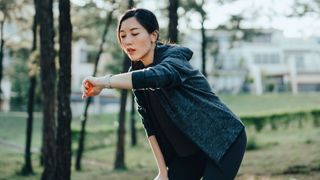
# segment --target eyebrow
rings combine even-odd
[[[135,28],[131,28],[130,31],[133,31],[139,29],[141,28],[133,27]],[[120,32],[124,32],[124,30],[120,30]]]

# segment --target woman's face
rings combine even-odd
[[[155,43],[157,38],[157,34],[154,32],[155,33],[150,33],[137,21],[135,17],[131,17],[123,21],[119,32],[121,47],[129,57],[132,61],[145,61],[146,59],[153,58],[153,54],[154,46]]]

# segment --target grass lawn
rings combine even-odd
[[[241,116],[242,115],[260,115],[273,113],[292,112],[303,110],[320,109],[320,93],[307,93],[303,94],[293,95],[289,93],[282,93],[280,94],[265,94],[260,96],[250,95],[220,95],[221,99],[237,114]]]
[[[312,125],[309,120],[305,120],[301,128],[296,124],[292,124],[287,128],[279,127],[275,132],[267,128],[258,133],[249,127],[247,128],[248,140],[256,145],[256,150],[247,150],[243,162],[236,180],[260,180],[273,179],[278,180],[296,179],[307,180],[320,179],[320,132],[320,128]],[[107,179],[124,180],[149,180],[154,178],[157,173],[156,165],[140,122],[137,123],[139,129],[138,138],[139,145],[136,147],[130,147],[129,131],[127,131],[126,160],[127,170],[119,171],[114,171],[113,167],[115,152],[117,118],[116,114],[108,115],[90,116],[88,121],[87,128],[88,132],[86,140],[86,146],[87,150],[84,154],[83,164],[83,170],[79,172],[73,170],[72,175],[72,179],[77,180],[85,180],[92,179],[103,180]],[[33,157],[34,175],[25,177],[18,174],[23,164],[23,147],[25,139],[25,115],[0,113],[0,180],[9,179],[27,180],[40,179],[42,169],[39,165],[39,155],[38,151],[41,143],[41,116],[36,116],[34,124],[33,140],[32,144],[34,151]],[[281,112],[290,110],[304,110],[320,108],[320,94],[305,94],[297,96],[286,94],[280,95],[271,94],[262,96],[222,96],[223,101],[227,104],[238,114],[247,114],[275,112]],[[78,133],[80,125],[79,117],[74,119],[72,123],[73,135],[73,151],[77,148]],[[75,157],[73,157],[73,166]]]

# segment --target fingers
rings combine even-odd
[[[93,96],[94,90],[94,86],[88,81],[86,81],[84,85],[84,88],[82,97],[85,98],[91,96]]]
[[[85,93],[84,92],[82,95],[82,99],[88,98],[87,97]]]
[[[103,88],[101,87],[97,84],[97,80],[96,80],[97,78],[90,76],[89,76],[85,78],[84,79],[82,82],[82,99],[92,96],[94,96],[99,95]]]
[[[94,87],[94,85],[92,83],[92,78],[94,78],[89,76],[85,78],[82,82],[82,92],[83,90],[82,99],[83,99],[93,95]]]

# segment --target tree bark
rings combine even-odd
[[[177,30],[178,24],[178,17],[177,10],[179,6],[179,0],[169,0],[169,5],[168,9],[169,13],[169,26],[168,30],[169,30],[168,34],[168,38],[170,42],[175,43],[179,42],[178,41],[178,28]]]
[[[1,86],[1,84],[3,76],[3,65],[4,49],[4,42],[5,44],[4,37],[4,23],[6,18],[5,14],[3,19],[4,20],[0,22],[0,37],[1,35],[0,44],[0,110],[2,110],[3,102],[3,92]]]
[[[54,47],[54,38],[53,15],[53,0],[41,0],[39,3],[40,37],[41,50],[40,53],[41,59],[40,63],[41,69],[41,83],[43,94],[43,124],[44,132],[43,136],[44,144],[44,152],[43,156],[44,160],[44,170],[42,176],[42,180],[55,180],[55,171],[56,161],[55,157],[56,151],[55,135],[56,131],[55,118],[55,107],[56,103],[55,102],[56,94],[55,89],[56,73]]]
[[[57,156],[56,177],[57,180],[71,180],[71,124],[72,114],[70,105],[71,85],[71,52],[72,30],[72,26],[70,16],[70,0],[59,0],[59,42],[60,46],[59,55],[59,61],[60,67],[59,71],[58,94],[58,116],[57,123],[57,151],[56,158]]]
[[[204,23],[205,19],[204,15],[202,15],[201,29],[202,43],[201,42],[202,48],[201,47],[202,57],[202,72],[205,77],[207,77],[206,68],[206,55],[207,41],[205,33]]]
[[[119,118],[119,125],[117,135],[117,145],[115,161],[114,166],[115,169],[126,169],[125,160],[125,134],[126,132],[125,127],[125,123],[126,107],[128,90],[121,90],[121,100]],[[127,72],[130,66],[130,61],[129,57],[125,55],[124,59],[123,60],[123,72]],[[129,9],[133,8],[134,4],[133,0],[128,0],[128,9]]]
[[[88,109],[90,104],[92,100],[92,97],[90,97],[86,99],[86,101],[83,115],[83,119],[81,119],[81,128],[80,135],[79,139],[77,152],[76,161],[75,167],[77,171],[81,170],[81,163],[82,155],[84,150],[85,138],[86,133],[85,129],[87,120]],[[99,50],[95,59],[94,69],[93,76],[96,76],[97,71],[97,67],[99,62],[100,57],[103,51],[103,46],[106,40],[106,36],[108,32],[110,26],[112,22],[113,9],[108,13],[105,24],[105,28],[102,36],[102,40],[99,46]],[[115,0],[113,0],[112,3],[113,5],[115,2]]]
[[[36,76],[37,75],[33,74],[28,78],[30,78],[30,82],[28,95],[28,104],[27,111],[28,115],[26,129],[26,135],[25,156],[25,163],[22,169],[22,174],[26,175],[33,174],[33,171],[31,157],[32,156],[31,149],[32,138],[33,124],[33,116],[34,100],[36,85],[37,81],[36,80]],[[33,39],[31,53],[37,50],[37,32],[38,22],[37,15],[38,11],[37,0],[34,0],[35,13],[33,23],[32,29],[33,33]]]
[[[135,106],[135,102],[133,93],[131,93],[131,98],[132,96],[131,101],[131,124],[130,122],[131,126],[130,125],[131,129],[131,146],[133,147],[137,145],[137,139],[136,130],[135,121],[136,123],[135,116],[135,110],[136,112]]]
[[[34,98],[36,83],[36,76],[31,76],[33,77],[30,77],[29,98],[28,96],[28,115],[26,129],[26,137],[25,156],[25,163],[22,169],[22,174],[26,175],[33,174],[33,171],[31,157],[31,144],[32,140],[33,122],[33,110]]]
[[[128,90],[121,90],[121,100],[119,118],[119,125],[117,135],[118,133],[117,139],[117,143],[116,156],[114,168],[119,170],[120,169],[126,169],[125,160],[125,136],[126,132],[125,127],[125,119],[127,98]]]
[[[133,93],[131,93],[132,97],[131,112],[131,124],[130,122],[131,126],[131,146],[136,146],[137,144],[136,125],[135,127],[135,104],[134,97]],[[128,7],[131,8],[135,5],[134,4],[133,0],[129,0],[128,3]],[[124,60],[128,60],[130,59],[126,59]]]

